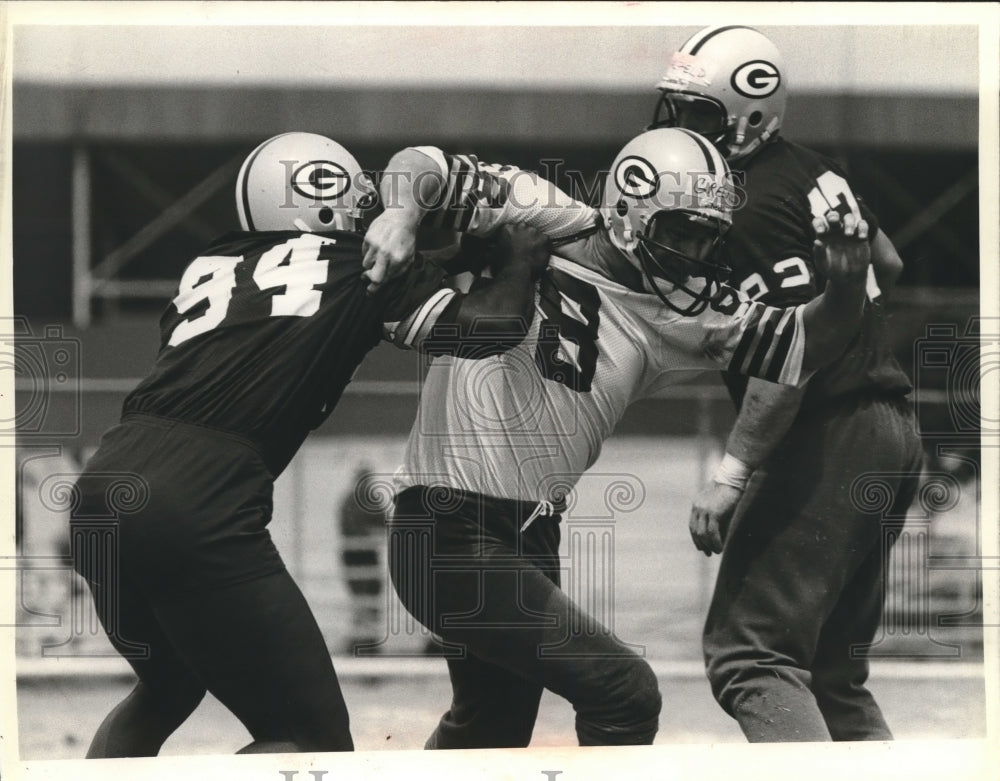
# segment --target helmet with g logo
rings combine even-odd
[[[672,57],[667,71],[656,87],[661,93],[651,127],[684,127],[704,135],[720,148],[729,161],[736,160],[753,152],[777,133],[782,123],[786,102],[786,89],[784,65],[780,53],[771,41],[757,30],[741,26],[718,26],[703,29],[688,39]]]
[[[244,230],[301,230],[318,232],[333,230],[361,232],[363,212],[377,202],[377,189],[353,156],[337,142],[318,134],[291,132],[273,137],[259,145],[245,160],[237,177],[236,198],[240,222]]]
[[[728,165],[718,150],[702,136],[682,128],[660,128],[644,132],[627,143],[617,155],[605,180],[600,211],[611,241],[643,275],[649,288],[671,309],[685,315],[697,314],[717,291],[722,279],[728,274],[728,268],[720,259],[717,251],[724,235],[732,223],[732,210],[738,203],[738,192],[733,185]],[[677,234],[694,233],[714,237],[712,251],[706,258],[695,258],[654,239],[654,226],[661,222],[672,224]],[[654,277],[667,280],[695,299],[695,306],[681,310],[664,297]],[[657,259],[665,254],[684,261],[688,272],[682,275],[669,271]],[[702,291],[691,290],[686,284],[690,276],[704,277],[708,283]]]

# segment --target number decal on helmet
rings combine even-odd
[[[731,81],[732,86],[739,94],[749,98],[765,98],[775,93],[780,85],[781,77],[779,72],[775,65],[765,60],[753,60],[742,65],[733,73]]]
[[[623,158],[616,167],[614,175],[616,184],[623,195],[635,198],[648,198],[656,192],[659,177],[655,167],[647,159],[633,155]]]

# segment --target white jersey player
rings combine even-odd
[[[593,463],[629,405],[680,379],[679,370],[722,368],[796,386],[845,345],[860,314],[861,299],[840,313],[831,312],[833,301],[781,310],[750,301],[719,283],[726,270],[714,258],[741,195],[732,185],[727,164],[715,148],[697,134],[676,128],[645,132],[623,148],[612,165],[599,212],[574,199],[537,175],[520,169],[481,164],[473,157],[447,155],[433,147],[416,147],[399,154],[389,168],[437,173],[440,187],[423,223],[484,236],[506,223],[526,223],[548,234],[555,247],[548,269],[537,287],[534,323],[521,346],[487,359],[434,358],[422,391],[420,409],[398,477],[400,487],[436,484],[522,501],[550,500],[549,484],[572,485]],[[424,312],[418,312],[397,330],[396,339],[416,337]],[[403,216],[391,209],[392,196],[382,188],[388,211],[381,219],[398,227]],[[369,232],[369,245],[380,240],[378,219]],[[863,285],[866,260],[857,260]]]
[[[864,228],[846,220],[830,250],[830,276],[840,281],[820,302],[789,311],[743,301],[719,284],[715,252],[728,225],[734,198],[724,160],[703,138],[683,130],[652,130],[627,144],[613,164],[599,214],[538,177],[516,169],[481,166],[473,158],[449,157],[434,149],[412,149],[395,156],[388,169],[419,175],[430,221],[438,227],[486,235],[504,223],[526,223],[548,234],[555,250],[535,292],[535,308],[527,337],[514,349],[476,361],[440,356],[431,363],[401,471],[395,507],[389,526],[389,572],[400,601],[415,619],[464,652],[448,660],[453,698],[425,747],[465,749],[528,746],[543,688],[572,702],[580,745],[634,745],[654,742],[661,705],[657,678],[647,662],[591,618],[560,589],[560,501],[594,460],[629,404],[668,383],[674,370],[718,365],[795,385],[847,342],[836,329],[860,320],[866,270]],[[386,211],[367,232],[373,284],[386,272],[379,259],[405,258],[421,215],[393,206],[392,192],[382,188]],[[389,328],[396,342],[422,337],[439,301]],[[496,323],[483,322],[483,334],[493,333]]]

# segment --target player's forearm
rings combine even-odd
[[[366,231],[363,246],[363,277],[368,280],[367,292],[372,295],[388,280],[403,273],[412,266],[415,255],[417,230],[426,212],[436,204],[444,183],[444,175],[434,159],[417,149],[407,148],[394,155],[385,169],[380,186],[380,194],[384,212],[376,217]]]
[[[436,147],[417,147],[406,151],[409,157],[400,159],[404,165],[412,170],[415,164],[423,166],[418,173],[423,179],[419,195],[427,206],[421,226],[430,226],[481,236],[491,235],[499,227],[507,225],[524,225],[542,232],[551,239],[566,240],[593,227],[598,215],[592,208],[572,197],[536,173],[511,166],[485,165],[472,156],[448,155]],[[413,158],[413,154],[424,154],[425,159]]]
[[[476,343],[483,354],[494,354],[508,350],[520,344],[527,335],[532,320],[534,300],[534,280],[528,263],[512,262],[500,269],[490,283],[464,296],[455,315],[455,324],[461,341]]]
[[[816,371],[840,356],[859,330],[862,319],[866,292],[866,269],[865,274],[853,275],[836,281],[830,279],[823,294],[815,298],[803,307],[803,323],[805,330],[805,344],[802,365],[804,371]]]
[[[491,256],[492,277],[466,294],[456,297],[443,314],[443,321],[448,323],[452,338],[457,340],[453,352],[460,357],[481,358],[507,351],[521,343],[527,335],[533,315],[536,282],[548,265],[550,246],[543,234],[525,227],[504,227],[498,232]]]
[[[804,391],[793,386],[781,385],[754,378],[750,378],[741,409],[727,442],[726,452],[752,469],[760,465],[769,455],[786,434],[797,414]]]
[[[445,180],[438,165],[431,157],[415,148],[408,148],[396,153],[387,165],[380,184],[380,192],[386,215],[415,229],[425,214],[437,206],[445,186]]]
[[[871,261],[877,283],[882,294],[887,296],[891,291],[903,270],[903,262],[890,239],[883,231],[879,230],[871,243]]]

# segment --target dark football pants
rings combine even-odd
[[[887,546],[883,541],[883,517],[903,515],[915,497],[923,455],[909,401],[854,396],[820,411],[801,414],[786,439],[754,475],[728,533],[703,638],[707,671],[716,700],[739,724],[750,742],[853,740],[888,740],[893,736],[866,684],[869,669],[866,657],[850,649],[872,642],[881,619]],[[861,483],[869,473],[875,481],[873,492],[860,496]]]
[[[139,676],[138,687],[105,719],[91,747],[92,756],[135,756],[155,754],[164,741],[197,706],[207,689],[237,716],[258,744],[289,744],[303,751],[331,751],[352,749],[347,710],[325,640],[303,595],[284,567],[266,528],[271,516],[272,479],[256,449],[236,436],[172,421],[134,415],[108,432],[76,484],[76,503],[72,516],[74,567],[89,583],[105,633]]]
[[[138,756],[131,737],[142,740],[143,721],[175,713],[159,744],[188,717],[208,690],[242,722],[256,743],[290,744],[286,750],[313,751],[352,750],[348,715],[328,649],[305,599],[286,570],[181,599],[150,602],[127,579],[119,585],[117,600],[108,598],[99,584],[90,584],[103,626],[116,628],[111,640],[137,673],[146,708],[131,711],[132,724],[115,725],[102,750],[94,747],[100,756]],[[149,651],[144,654],[136,650],[144,646]],[[128,738],[115,736],[126,731]]]
[[[454,700],[425,746],[429,749],[523,747],[529,744],[543,687],[569,700],[576,711],[576,730],[580,745],[651,744],[656,734],[661,701],[656,676],[645,661],[580,610],[559,588],[559,516],[540,516],[522,533],[519,529],[537,505],[448,489],[415,487],[399,494],[390,528],[389,566],[393,584],[405,608],[429,629],[464,651],[464,658],[448,660]]]

